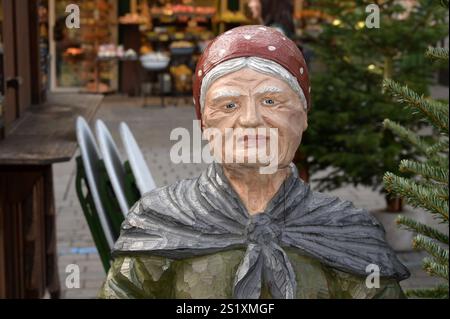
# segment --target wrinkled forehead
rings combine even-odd
[[[201,111],[204,112],[205,104],[213,102],[217,98],[212,96],[212,92],[219,90],[213,94],[225,97],[251,96],[271,93],[284,94],[287,98],[290,93],[295,94],[290,98],[297,100],[296,96],[300,99],[299,102],[306,110],[307,102],[305,95],[296,78],[287,70],[284,67],[273,61],[256,57],[248,57],[246,58],[238,58],[224,62],[218,65],[206,75],[202,83],[200,98]]]
[[[248,67],[247,67],[235,72],[227,74],[217,79],[207,88],[205,93],[208,100],[223,97],[236,97],[257,95],[266,94],[295,94],[296,93],[287,82],[273,75],[261,73],[253,70]]]

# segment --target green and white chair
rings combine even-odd
[[[149,169],[145,161],[145,159],[131,131],[126,123],[121,122],[119,128],[122,141],[128,158],[125,169],[127,175],[131,175],[133,177],[128,180],[134,179],[136,183],[136,187],[137,187],[141,196],[148,192],[152,191],[156,186],[155,182]]]
[[[109,214],[112,220],[115,232],[117,236],[120,235],[120,226],[128,213],[130,208],[140,197],[139,192],[136,187],[136,184],[132,175],[127,174],[125,167],[129,164],[125,164],[122,159],[117,146],[113,139],[111,134],[104,122],[100,120],[97,120],[96,125],[96,134],[105,169],[107,178],[110,182],[108,189],[112,191],[105,200],[105,202],[110,203],[109,198],[115,197],[116,201],[111,203],[118,203],[118,206],[110,207]]]
[[[115,241],[119,238],[121,225],[131,206],[141,197],[142,193],[138,187],[135,176],[139,176],[139,170],[132,170],[129,161],[123,162],[115,142],[104,122],[99,119],[96,123],[96,131],[98,146],[86,121],[80,117],[77,121],[77,136],[81,154],[77,159],[76,191],[81,205],[103,265],[106,272],[110,269],[111,251]],[[139,149],[130,148],[130,141],[134,140],[134,147],[138,147],[129,129],[126,134],[127,142],[124,143],[127,149],[132,149],[131,159],[134,167],[144,168],[141,172],[148,179],[149,175],[154,188],[153,180],[144,162],[136,166],[137,157],[141,156],[140,160],[144,161],[142,154]],[[152,184],[146,183],[147,189]]]
[[[94,137],[87,123],[83,117],[78,117],[76,124],[76,133],[81,155],[76,158],[77,167],[76,180],[76,189],[79,201],[82,208],[106,273],[110,267],[111,252],[116,238],[106,209],[104,203],[105,194],[101,195],[101,189],[105,189],[100,185],[105,182],[102,173],[103,163]]]

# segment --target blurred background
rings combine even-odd
[[[338,195],[373,213],[385,226],[387,239],[412,272],[411,278],[401,283],[405,289],[429,288],[446,281],[438,276],[423,269],[422,261],[429,251],[413,248],[414,232],[397,226],[398,214],[448,234],[448,207],[446,224],[415,202],[408,201],[407,195],[393,195],[387,191],[383,176],[388,172],[412,178],[399,169],[401,159],[421,159],[424,155],[383,126],[383,120],[388,119],[405,126],[426,139],[442,135],[416,112],[398,104],[382,83],[392,79],[418,93],[421,98],[448,104],[448,63],[432,61],[424,53],[430,46],[448,49],[448,1],[398,0],[369,1],[327,0],[117,0],[0,0],[0,298],[95,298],[106,275],[96,240],[75,184],[80,173],[76,158],[80,154],[76,138],[75,120],[82,115],[90,124],[101,118],[109,128],[124,162],[126,151],[120,140],[119,123],[125,122],[133,133],[157,186],[164,186],[182,178],[195,177],[205,168],[205,164],[171,163],[169,156],[171,146],[170,131],[181,126],[191,131],[195,114],[192,99],[192,75],[197,61],[203,50],[214,37],[236,26],[260,23],[276,28],[294,41],[304,54],[310,69],[313,101],[308,130],[295,159],[302,178],[316,190]],[[79,284],[74,284],[72,264],[79,270]]]

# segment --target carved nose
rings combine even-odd
[[[240,117],[240,124],[244,127],[256,127],[260,125],[262,121],[261,118],[260,112],[257,106],[253,104],[246,107],[245,111],[243,113]]]

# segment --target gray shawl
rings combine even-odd
[[[223,174],[221,165],[213,163],[198,178],[179,181],[172,185],[160,188],[146,194],[134,205],[122,226],[122,232],[114,247],[114,254],[145,253],[175,259],[186,258],[239,248],[245,248],[246,252],[235,275],[234,298],[259,298],[262,279],[266,282],[274,298],[294,298],[296,294],[296,283],[294,270],[283,247],[289,247],[318,260],[325,265],[356,275],[367,275],[366,268],[369,264],[379,265],[381,276],[401,280],[410,276],[408,271],[385,241],[383,228],[367,211],[355,208],[351,202],[313,191],[299,177],[295,166],[291,163],[292,173],[283,183],[277,193],[268,204],[264,212],[253,216],[249,214]]]

